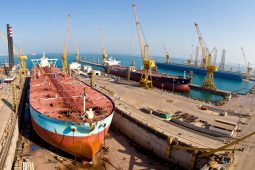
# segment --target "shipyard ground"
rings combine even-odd
[[[171,112],[180,111],[195,115],[200,118],[209,122],[215,119],[223,119],[232,122],[242,122],[239,126],[240,132],[236,136],[243,136],[251,132],[255,131],[255,107],[253,103],[253,94],[235,97],[223,106],[214,106],[206,103],[156,89],[148,90],[142,88],[136,83],[123,80],[114,80],[107,78],[97,78],[97,85],[98,89],[103,91],[114,99],[116,106],[132,113],[132,117],[141,120],[149,126],[169,136],[174,136],[184,143],[194,147],[205,147],[216,148],[224,145],[224,142],[234,140],[226,137],[215,137],[208,135],[170,123],[154,115],[142,112],[139,108],[148,107],[155,109],[163,109]],[[36,169],[126,169],[178,169],[174,166],[162,159],[157,157],[125,137],[113,126],[106,138],[105,143],[107,149],[103,149],[97,154],[97,158],[92,165],[88,163],[83,164],[76,162],[74,156],[65,153],[51,146],[45,142],[33,131],[30,123],[30,119],[21,115],[21,124],[19,140],[16,151],[22,155],[22,159],[15,162],[17,164],[31,161]],[[253,169],[255,165],[254,158],[255,160],[255,138],[252,137],[235,147],[245,147],[244,152],[235,152],[235,160],[230,169]],[[7,85],[1,93],[1,130],[0,128],[1,142],[6,140],[3,139],[8,134],[6,128],[9,123],[10,115],[12,114],[11,105],[12,100],[11,93],[11,86]],[[238,115],[229,115],[224,117],[220,116],[218,112],[200,110],[198,106],[206,105],[211,107],[248,115],[248,117],[240,117]],[[10,147],[8,149],[17,147],[13,145],[9,142]],[[7,152],[5,154],[14,156],[14,153]],[[88,83],[90,79],[82,79]],[[22,90],[17,90],[19,95]]]
[[[39,170],[51,169],[64,170],[79,170],[83,169],[100,170],[106,169],[107,170],[116,169],[120,170],[137,169],[179,169],[169,164],[169,163],[150,154],[118,132],[117,130],[111,129],[105,140],[105,149],[100,150],[97,154],[96,158],[92,164],[86,162],[82,163],[77,157],[76,162],[74,156],[53,147],[42,140],[34,131],[27,128],[26,131],[27,135],[23,134],[25,136],[20,136],[20,142],[23,146],[22,154],[24,155],[23,159],[25,159],[30,162],[33,162],[34,169]]]

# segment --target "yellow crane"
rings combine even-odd
[[[247,60],[246,56],[244,52],[243,47],[241,47],[241,49],[245,63],[246,67],[246,71],[245,76],[247,80],[250,80],[252,69],[250,62],[248,61]]]
[[[66,32],[64,45],[62,57],[62,67],[63,73],[67,73],[67,57],[68,45],[70,38],[70,26],[71,16],[72,15],[68,14],[67,19],[66,28]]]
[[[201,66],[207,69],[207,74],[204,81],[202,85],[202,87],[212,90],[216,90],[216,87],[214,83],[214,74],[213,72],[217,71],[218,67],[217,65],[213,64],[212,59],[212,54],[209,52],[207,47],[206,46],[201,33],[199,27],[197,23],[194,23],[197,33],[200,46],[202,53],[202,57]]]
[[[166,63],[170,63],[170,53],[168,49],[167,50],[164,44],[162,45],[165,52],[166,58],[165,64]]]
[[[143,73],[140,80],[140,85],[146,88],[150,88],[153,87],[151,75],[151,68],[155,68],[155,61],[149,58],[149,46],[145,39],[144,34],[143,36],[142,31],[138,15],[137,16],[136,7],[134,3],[132,6],[134,15],[135,17],[136,22],[136,26],[138,38],[140,50],[140,52],[143,62]]]
[[[209,148],[199,148],[186,146],[176,145],[170,145],[170,151],[173,147],[174,148],[178,150],[195,151],[195,153],[193,155],[192,160],[190,165],[190,169],[194,169],[193,168],[195,164],[195,161],[204,157],[207,157],[214,154],[218,152],[227,151],[233,151],[233,152],[237,150],[238,151],[242,151],[245,149],[243,148],[229,148],[254,135],[255,133],[255,132],[253,132],[245,136],[235,140],[221,147],[215,149]],[[168,140],[171,140],[171,138],[168,138]],[[171,142],[168,142],[168,144],[171,144]],[[170,156],[170,153],[167,154]]]
[[[28,56],[24,55],[24,53],[22,49],[15,46],[15,48],[13,48],[13,50],[14,54],[18,57],[20,64],[19,76],[21,76],[21,75],[26,73],[26,61],[27,57]],[[0,35],[6,44],[8,45],[8,41],[6,36],[4,35],[2,31],[0,31]]]
[[[107,49],[104,44],[104,39],[102,31],[102,28],[99,29],[100,37],[100,42],[102,53],[102,58],[103,56],[102,61],[102,65],[105,65],[105,61],[106,61],[108,55],[107,54]]]

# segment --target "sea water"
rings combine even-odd
[[[215,77],[215,84],[217,88],[217,89],[244,94],[248,92],[255,84],[255,82],[249,81],[250,82],[234,80]],[[121,61],[121,65],[126,66],[132,65],[131,64],[133,59],[135,61],[135,65],[137,68],[141,68],[143,66],[141,57],[137,55],[112,54],[108,54],[108,57],[111,57],[117,60]],[[181,93],[182,95],[186,95],[195,98],[212,101],[213,100],[222,100],[223,98],[222,96],[203,91],[195,90],[192,89],[189,93]],[[85,54],[80,54],[80,59],[82,60],[102,63],[102,55],[100,54],[95,54],[83,53]],[[192,78],[192,84],[200,85],[203,83],[205,76],[203,75],[193,73]],[[62,54],[58,53],[51,53],[45,55],[49,58],[58,58],[57,67],[62,67],[62,63],[61,60]],[[42,56],[42,54],[38,54],[34,55],[28,55],[27,66],[28,69],[31,69],[33,66],[31,59],[40,59]],[[168,69],[160,69],[157,71],[164,73],[183,76],[185,73],[181,71],[172,70]],[[68,63],[70,63],[75,60],[75,54],[69,54],[68,57]],[[166,58],[162,57],[153,57],[153,59],[157,62],[164,62]],[[2,63],[6,61],[4,60],[8,61],[8,57],[7,56],[3,56],[1,57],[0,58],[0,63]],[[15,57],[15,58],[15,62],[17,65],[18,61],[17,57]],[[184,60],[179,59],[180,62],[183,62]],[[188,76],[187,72],[185,76]]]

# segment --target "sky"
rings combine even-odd
[[[79,51],[82,53],[101,53],[100,44],[99,28],[102,28],[105,44],[109,53],[115,53],[128,54],[135,53],[139,54],[139,48],[135,24],[135,20],[132,9],[132,2],[136,3],[137,14],[138,13],[145,37],[150,46],[150,51],[151,55],[164,56],[163,43],[169,50],[172,56],[186,58],[194,51],[194,47],[198,45],[198,41],[194,25],[194,21],[198,23],[207,47],[211,50],[215,47],[219,50],[217,60],[219,62],[222,49],[226,49],[226,62],[244,64],[244,60],[240,48],[242,45],[249,62],[255,64],[255,0],[141,0],[137,1],[131,0],[35,0],[6,0],[1,2],[0,11],[0,30],[6,34],[6,23],[13,25],[14,42],[23,49],[24,53],[61,52],[64,44],[67,14],[71,14],[71,37],[68,50],[71,53],[75,51],[75,41],[78,42]],[[1,39],[0,42],[0,54],[7,54],[7,47]]]

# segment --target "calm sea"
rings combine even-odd
[[[245,93],[249,91],[255,84],[255,82],[248,82],[242,81],[232,80],[216,77],[215,78],[215,83],[217,88],[221,90],[231,91],[232,92]],[[133,56],[120,54],[109,54],[108,57],[112,57],[111,56],[117,60],[121,61],[121,65],[127,66],[131,64],[132,60],[134,60],[137,68],[141,68],[142,66],[142,61],[140,56],[134,55]],[[182,95],[187,95],[192,97],[201,99],[206,100],[223,100],[222,96],[196,90],[192,90],[188,93],[182,93]],[[101,55],[102,54],[87,54],[83,53],[85,54],[80,54],[80,59],[95,62],[102,62]],[[203,75],[193,73],[192,80],[192,84],[201,85],[204,79]],[[177,75],[184,75],[184,72],[174,70],[164,69],[159,69],[159,72]],[[42,55],[43,54],[38,54],[34,55],[28,55],[27,65],[28,69],[31,69],[33,65],[32,64],[31,59],[35,58],[39,59]],[[52,53],[50,54],[46,54],[47,57],[51,58],[55,58],[59,59],[57,63],[57,67],[61,67],[61,54],[59,53]],[[75,60],[75,54],[69,54],[68,57],[68,63],[69,63]],[[154,60],[158,62],[164,62],[166,58],[162,57],[153,57]],[[1,57],[0,56],[0,61],[1,63],[9,59],[5,56]],[[173,58],[174,61],[180,62],[184,62],[185,60],[183,59]],[[15,63],[19,63],[16,57],[15,59]]]

